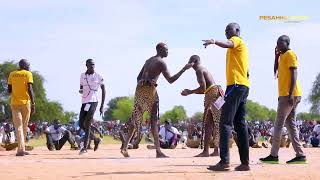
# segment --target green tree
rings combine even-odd
[[[302,112],[297,114],[297,119],[302,120],[308,120],[306,121],[311,120],[320,120],[320,115],[318,114],[310,113],[306,112]]]
[[[128,120],[131,116],[133,109],[133,97],[126,97],[119,99],[116,104],[116,109],[115,107],[112,111],[112,117],[121,121],[122,122],[127,122]]]
[[[246,118],[248,121],[255,120],[274,120],[276,115],[276,114],[275,110],[269,109],[267,107],[263,106],[256,102],[251,101],[253,100],[248,100],[246,105],[247,113]]]
[[[201,121],[203,120],[203,117],[204,113],[202,112],[196,112],[191,118],[191,119]]]
[[[44,79],[39,72],[32,72],[34,81],[33,86],[34,93],[35,97],[36,109],[36,113],[31,116],[30,121],[34,121],[45,120],[49,122],[56,118],[60,119],[63,122],[67,122],[71,119],[69,119],[70,112],[65,113],[60,103],[53,101],[49,101],[46,96],[46,92],[43,85],[45,80]],[[11,118],[11,112],[10,108],[10,104],[9,100],[10,94],[7,93],[7,80],[10,73],[15,70],[18,69],[18,65],[12,61],[6,61],[0,65],[0,103],[4,104],[8,118]]]
[[[175,123],[179,121],[180,120],[186,120],[187,118],[186,112],[183,106],[174,106],[172,110],[166,111],[162,116],[161,114],[160,121],[163,122],[166,120],[171,120],[172,123]]]
[[[316,78],[316,79],[313,83],[313,84],[310,95],[309,95],[308,99],[311,104],[310,112],[316,114],[320,114],[320,73],[319,73]]]
[[[104,113],[103,120],[106,121],[114,120],[115,119],[112,115],[113,110],[116,109],[117,105],[117,102],[122,99],[127,98],[124,96],[122,97],[116,97],[111,99],[107,104],[107,109]]]

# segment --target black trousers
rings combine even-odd
[[[69,142],[72,147],[73,145],[74,147],[75,143],[74,139],[70,131],[66,131],[64,135],[60,140],[56,141],[53,140],[52,135],[48,134],[46,134],[47,144],[47,148],[50,149],[53,147],[55,147],[56,150],[61,150],[61,149],[64,145],[66,142],[67,141]]]
[[[241,163],[248,165],[249,163],[249,150],[248,133],[247,124],[245,120],[246,110],[245,106],[249,92],[249,88],[240,84],[236,87],[232,86],[228,86],[226,92],[229,95],[225,99],[225,103],[222,108],[220,124],[220,157],[222,163],[230,163],[229,143],[232,133],[233,125],[237,135],[238,143],[238,147]]]
[[[84,130],[85,131],[84,144],[84,149],[87,149],[90,141],[90,137],[92,133],[93,136],[93,134],[91,131],[91,124],[93,120],[94,113],[95,113],[98,102],[89,102],[91,103],[82,104],[80,113],[79,118],[79,122],[80,128]],[[84,111],[86,104],[90,104],[90,107],[88,111]]]

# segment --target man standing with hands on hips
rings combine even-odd
[[[87,154],[87,149],[89,144],[90,138],[91,131],[90,128],[96,108],[98,104],[98,91],[100,87],[102,91],[102,99],[100,109],[100,116],[103,112],[103,108],[105,99],[106,90],[105,92],[105,86],[103,82],[103,77],[94,70],[95,64],[93,60],[89,58],[86,62],[87,70],[86,72],[81,74],[80,81],[80,88],[79,93],[82,94],[82,104],[80,113],[79,118],[79,122],[80,128],[84,130],[85,131],[84,144],[83,148],[81,149],[79,154],[81,155],[83,154]],[[97,138],[95,139],[97,139],[94,143],[95,146],[94,149],[97,149],[99,144],[101,143],[101,139]]]
[[[248,132],[247,125],[245,118],[246,111],[245,107],[249,91],[249,82],[248,63],[249,65],[248,56],[248,52],[245,43],[240,37],[240,26],[236,23],[231,23],[226,26],[225,33],[228,40],[227,41],[205,40],[203,45],[206,47],[211,44],[214,44],[223,48],[227,48],[226,61],[226,72],[227,86],[224,105],[222,106],[220,124],[220,162],[215,165],[208,168],[209,170],[218,171],[229,171],[230,165],[229,141],[232,133],[233,125],[238,137],[238,146],[241,164],[234,169],[237,171],[250,171],[249,162],[249,153]]]
[[[18,148],[16,156],[20,156],[29,155],[29,153],[25,151],[25,139],[26,139],[28,123],[30,118],[30,114],[35,113],[35,105],[33,89],[32,87],[33,83],[33,76],[30,70],[30,63],[25,59],[19,60],[19,70],[14,71],[10,73],[8,80],[8,92],[11,93],[11,104],[12,116],[18,142]]]
[[[288,131],[290,140],[296,154],[296,157],[286,162],[288,164],[293,164],[306,163],[306,157],[303,152],[302,147],[299,141],[299,132],[295,124],[296,116],[296,109],[298,104],[301,100],[302,93],[299,81],[297,79],[297,74],[298,62],[296,54],[289,48],[290,43],[290,39],[287,35],[283,35],[278,38],[277,42],[277,46],[275,50],[275,58],[274,73],[276,78],[278,78],[278,94],[279,92],[278,102],[277,117],[274,126],[273,141],[271,150],[270,155],[264,158],[260,158],[260,161],[267,163],[279,163],[278,155],[281,139],[281,131],[284,125],[285,125]]]

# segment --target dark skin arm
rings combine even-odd
[[[105,100],[105,93],[106,95],[105,85],[103,84],[101,85],[102,95],[102,99],[100,109],[100,114],[101,116],[103,112],[103,108]]]
[[[295,86],[296,88],[297,74],[297,68],[293,67],[290,67],[291,79],[290,87],[289,92],[289,96],[288,100],[291,106],[292,105],[294,104],[294,97],[293,93]]]
[[[183,67],[178,73],[173,76],[171,76],[168,70],[167,66],[163,61],[162,64],[162,73],[166,80],[171,84],[177,80],[185,71],[191,67],[192,67],[192,64],[188,64]]]
[[[233,48],[234,46],[233,42],[229,40],[225,41],[214,40],[210,39],[212,40],[203,40],[205,48],[210,45],[213,44],[214,44],[220,47],[225,48]]]
[[[28,93],[31,100],[31,114],[35,113],[35,107],[34,94],[33,90],[32,83],[28,83]]]
[[[11,94],[12,92],[12,85],[8,85],[8,93]]]
[[[182,91],[181,95],[186,96],[192,94],[204,94],[204,93],[206,89],[206,84],[204,76],[202,71],[196,71],[197,80],[199,84],[199,87],[193,90],[186,89]]]
[[[275,50],[275,54],[274,67],[274,76],[276,76],[278,69],[278,61],[280,54],[280,52],[276,46]]]

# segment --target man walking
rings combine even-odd
[[[229,143],[233,127],[237,134],[239,154],[240,155],[241,165],[235,168],[236,171],[246,171],[250,170],[249,163],[249,150],[248,133],[247,124],[245,120],[245,115],[246,113],[245,106],[249,92],[250,81],[249,83],[248,63],[249,64],[247,47],[244,42],[240,37],[240,26],[236,23],[231,23],[226,26],[225,34],[228,40],[227,41],[205,40],[203,45],[206,47],[211,44],[214,44],[223,48],[227,48],[226,61],[226,72],[227,86],[225,98],[225,102],[222,108],[220,124],[220,162],[215,165],[208,168],[209,170],[218,171],[222,171],[229,170],[230,166],[230,162]]]
[[[19,62],[19,70],[14,71],[10,73],[8,80],[8,92],[11,93],[11,106],[13,122],[15,127],[18,143],[18,147],[17,151],[16,156],[20,156],[29,155],[29,153],[25,151],[25,139],[27,134],[27,130],[28,124],[30,118],[30,114],[35,112],[35,104],[33,91],[32,86],[33,82],[33,78],[32,74],[29,70],[30,66],[29,62],[25,59],[21,59]]]
[[[278,103],[277,116],[274,127],[273,138],[272,146],[270,155],[264,158],[260,158],[261,162],[272,163],[279,163],[278,154],[280,146],[283,126],[285,125],[289,134],[289,137],[293,147],[296,154],[296,157],[286,162],[288,164],[306,163],[306,157],[303,152],[302,147],[299,141],[299,132],[295,124],[296,116],[296,109],[298,104],[301,100],[302,93],[299,81],[297,79],[297,74],[298,62],[296,54],[289,47],[290,43],[290,39],[287,35],[283,35],[278,38],[277,42],[277,46],[275,50],[275,61],[274,72],[278,79],[278,94],[279,92]]]
[[[89,58],[86,62],[87,70],[86,72],[81,74],[80,81],[80,88],[79,93],[82,94],[82,104],[79,118],[79,122],[80,128],[84,130],[85,131],[84,146],[80,151],[79,155],[86,154],[87,154],[87,151],[90,139],[90,136],[94,135],[90,128],[92,123],[94,114],[96,110],[96,108],[98,104],[98,91],[100,87],[102,91],[102,99],[100,109],[100,116],[103,112],[103,108],[105,99],[106,90],[105,92],[105,86],[103,82],[103,77],[94,70],[95,66],[94,60],[90,59]],[[101,139],[97,138],[98,139],[94,142],[95,146],[95,149],[97,149],[99,144],[101,143]]]

